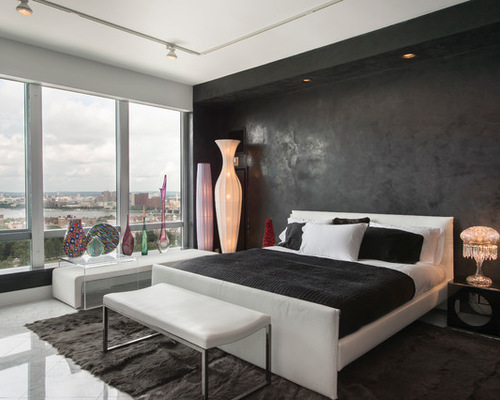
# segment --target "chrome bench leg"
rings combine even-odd
[[[271,330],[271,326],[269,323],[266,328],[266,381],[269,386],[271,383],[271,349],[272,351],[271,344],[271,337],[272,333]]]
[[[148,339],[162,334],[200,352],[202,356],[201,376],[202,390],[202,398],[205,400],[209,399],[208,395],[209,391],[208,372],[209,363],[208,362],[208,349],[205,349],[176,336],[168,332],[163,331],[159,332],[121,344],[110,347],[108,347],[109,321],[109,308],[103,305],[103,352],[106,353],[106,352]],[[232,400],[237,400],[242,399],[259,390],[266,386],[270,385],[272,376],[271,369],[271,351],[272,333],[271,324],[266,325],[265,352],[265,382],[264,382],[242,394],[237,396]],[[149,328],[159,330],[157,327],[152,327],[147,325]]]
[[[208,350],[203,350],[202,352],[201,350],[202,358],[202,364],[201,369],[202,377],[201,375],[202,383],[202,396],[204,400],[208,400]]]
[[[103,306],[103,352],[107,352],[108,350],[108,325],[109,311],[107,307]]]
[[[103,305],[103,352],[105,353],[109,351],[131,345],[132,344],[152,338],[162,335],[162,333],[158,332],[139,338],[120,344],[114,346],[108,347],[109,323],[109,308]]]

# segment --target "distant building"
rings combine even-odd
[[[101,202],[105,203],[108,202],[112,202],[116,201],[116,193],[114,190],[113,192],[107,191],[103,191],[101,194],[96,197],[95,201],[97,202]]]
[[[148,207],[148,203],[149,195],[148,193],[135,193],[137,194],[133,194],[133,206],[140,207]]]
[[[152,207],[157,208],[161,208],[162,206],[161,198],[160,196],[156,196],[149,199],[149,206]]]

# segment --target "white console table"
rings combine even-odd
[[[152,254],[145,256],[127,256],[119,255],[114,257],[109,255],[92,258],[88,257],[86,261],[81,257],[69,260],[65,259],[60,262],[60,266],[54,269],[52,275],[52,291],[53,297],[73,307],[86,309],[102,305],[102,297],[108,293],[139,289],[149,286],[151,282],[151,272],[153,264],[172,265],[180,261],[207,255],[217,254],[212,252],[194,249],[171,249],[165,253]]]

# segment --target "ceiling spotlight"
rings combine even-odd
[[[310,78],[305,78],[301,81],[304,83],[308,83],[312,81],[312,79]]]
[[[17,12],[23,15],[31,15],[33,12],[31,8],[30,8],[28,4],[28,0],[20,0],[20,4],[16,7]]]
[[[170,60],[176,60],[177,58],[177,56],[175,52],[175,48],[172,46],[167,46],[167,48],[169,51],[167,55],[167,58]]]

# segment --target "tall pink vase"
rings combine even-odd
[[[157,247],[160,252],[166,252],[170,245],[168,237],[166,233],[165,226],[165,205],[166,195],[167,177],[165,174],[162,187],[159,189],[161,194],[162,209],[160,234],[159,238],[157,242]]]

